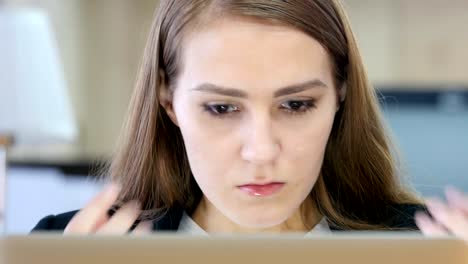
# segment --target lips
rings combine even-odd
[[[244,192],[252,196],[261,197],[271,196],[272,195],[280,191],[285,184],[284,182],[270,182],[272,183],[260,184],[249,184],[238,186],[239,189]]]

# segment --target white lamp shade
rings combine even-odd
[[[73,114],[62,67],[59,59],[57,46],[46,14],[38,9],[11,9],[5,8],[0,10],[0,133],[11,134],[15,139],[15,144],[42,144],[75,142],[78,136],[76,121]]]

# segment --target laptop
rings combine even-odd
[[[173,234],[159,234],[139,236],[63,236],[59,234],[38,234],[27,236],[15,236],[5,237],[0,240],[0,254],[3,258],[3,263],[11,264],[34,263],[62,264],[89,263],[110,263],[115,264],[158,263],[162,264],[177,263],[219,263],[226,264],[253,263],[258,264],[262,263],[275,264],[325,263],[394,264],[414,263],[435,264],[468,264],[468,243],[451,237],[429,238],[413,234],[400,234],[346,233],[348,234],[330,235],[304,238],[300,235],[262,236],[189,236]]]

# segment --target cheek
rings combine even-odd
[[[319,123],[309,127],[300,132],[295,132],[295,136],[288,137],[289,143],[288,141],[290,155],[295,159],[310,159],[311,157],[315,157],[320,156],[323,152],[327,144],[331,129],[331,125],[328,121],[323,123]]]
[[[303,129],[288,130],[288,135],[284,135],[283,138],[285,139],[284,143],[285,165],[291,171],[296,171],[298,175],[302,175],[302,177],[307,178],[311,175],[317,176],[321,168],[323,161],[325,151],[329,138],[333,123],[334,117],[334,113],[324,114],[321,115],[317,114],[317,117],[312,118],[309,122],[305,122],[306,125],[301,128]]]
[[[223,176],[227,170],[228,172],[234,158],[235,142],[232,130],[226,129],[222,122],[213,121],[211,117],[206,113],[192,105],[192,107],[188,106],[190,104],[184,104],[176,110],[178,122],[182,133],[185,146],[191,169],[196,180],[202,189],[210,189],[214,186],[222,186],[220,183],[224,181]]]

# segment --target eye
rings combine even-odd
[[[205,104],[203,107],[205,111],[206,111],[213,115],[218,116],[232,114],[239,111],[239,107],[235,106],[236,105],[224,104]]]
[[[311,109],[315,107],[315,100],[290,100],[292,101],[288,101],[281,104],[281,108],[293,114],[302,113],[304,113]]]

